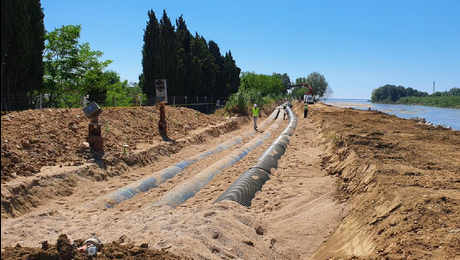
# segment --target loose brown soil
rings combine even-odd
[[[97,236],[104,244],[96,259],[460,259],[460,132],[451,130],[431,127],[378,112],[338,108],[317,104],[311,106],[310,118],[304,119],[301,104],[294,103],[293,109],[297,115],[299,123],[287,150],[261,191],[257,193],[249,209],[229,200],[214,204],[214,200],[243,172],[247,170],[287,125],[287,120],[278,119],[279,126],[263,144],[253,150],[239,162],[227,167],[194,196],[176,208],[160,207],[152,204],[169,191],[229,154],[232,150],[220,152],[190,166],[181,173],[157,187],[121,203],[110,209],[104,207],[101,199],[104,195],[209,149],[237,136],[244,136],[242,143],[231,149],[242,146],[261,133],[245,134],[252,131],[252,123],[248,117],[232,118],[204,115],[191,109],[167,107],[168,137],[158,134],[158,111],[153,107],[104,111],[101,117],[105,151],[101,160],[94,160],[90,149],[85,143],[88,132],[88,121],[80,109],[55,109],[31,110],[3,116],[1,124],[2,194],[1,246],[3,259],[88,259],[87,255],[75,251],[71,243],[79,244],[88,237]],[[262,122],[275,106],[264,107]],[[269,124],[261,130],[269,131]]]

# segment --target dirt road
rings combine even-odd
[[[302,105],[294,102],[293,111],[298,115],[298,126],[283,157],[261,191],[257,193],[249,209],[229,200],[213,204],[214,200],[243,172],[247,170],[287,126],[287,120],[279,119],[263,127],[264,133],[255,133],[248,118],[226,119],[206,116],[184,109],[177,114],[171,109],[168,125],[175,135],[174,142],[163,142],[160,136],[144,129],[146,117],[154,120],[151,111],[109,112],[105,120],[112,123],[105,139],[109,145],[105,160],[108,169],[103,170],[86,158],[87,153],[78,141],[66,145],[74,129],[62,136],[49,126],[39,122],[34,123],[51,130],[28,140],[15,140],[13,130],[7,134],[2,131],[2,255],[13,255],[10,246],[39,247],[42,241],[55,242],[60,234],[66,234],[70,240],[83,239],[94,235],[107,244],[115,241],[122,245],[142,245],[195,259],[376,259],[384,258],[431,259],[454,259],[459,256],[460,241],[459,212],[460,192],[459,167],[460,133],[456,131],[419,125],[413,122],[377,112],[335,108],[320,104],[312,105],[310,119],[303,119]],[[191,165],[179,174],[155,188],[109,208],[104,205],[104,196],[179,162],[213,148],[240,135],[242,142],[230,149],[213,154]],[[175,208],[154,205],[167,193],[226,157],[233,151],[246,145],[253,139],[272,132],[268,138],[239,161],[222,170],[194,196]],[[70,155],[70,163],[53,156],[53,163],[62,163],[63,167],[42,167],[40,172],[33,171],[19,172],[27,167],[24,162],[11,163],[12,156],[36,154],[34,146],[51,134],[63,143],[62,147],[55,145],[57,155],[66,154],[66,149],[84,151]],[[128,152],[115,149],[120,138],[131,144]],[[9,129],[16,119],[25,117],[18,115],[2,122],[2,129]],[[137,130],[134,139],[122,125],[128,121]],[[80,123],[76,130],[81,140],[84,136],[84,123]],[[132,255],[132,247],[123,251],[119,248],[120,254]],[[266,119],[274,107],[267,108],[262,119]],[[145,113],[127,119],[126,114]],[[27,159],[30,164],[38,165],[37,160]],[[34,118],[33,112],[29,111],[26,118]],[[174,259],[168,254],[164,253],[164,259]]]

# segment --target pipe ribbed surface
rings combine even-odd
[[[244,206],[250,207],[254,194],[262,189],[262,187],[269,178],[269,174],[264,170],[257,168],[252,168],[245,172],[236,180],[231,185],[214,203],[224,200],[231,200],[239,203]]]
[[[215,175],[219,174],[227,167],[239,161],[252,150],[260,145],[271,136],[271,132],[279,127],[279,123],[275,122],[268,130],[263,133],[230,154],[200,172],[193,177],[185,181],[168,192],[159,200],[152,204],[156,206],[169,206],[174,208],[196,194],[199,190],[213,179]]]
[[[112,208],[123,201],[130,199],[140,192],[145,192],[150,189],[158,187],[159,185],[172,178],[189,166],[209,156],[225,150],[229,149],[235,145],[240,143],[245,139],[255,134],[255,131],[246,132],[242,137],[237,137],[199,154],[191,158],[182,161],[172,166],[170,166],[149,176],[128,185],[117,190],[102,197],[104,204],[107,208]],[[279,110],[275,109],[270,116],[259,125],[259,127],[264,128],[267,124],[272,122],[276,118],[279,113]]]
[[[247,207],[251,207],[252,200],[255,196],[256,192],[260,191],[265,183],[269,178],[272,169],[276,169],[278,161],[285,152],[289,144],[289,136],[291,136],[296,128],[297,122],[295,115],[288,105],[286,106],[286,110],[289,117],[289,123],[285,130],[281,134],[263,154],[257,159],[257,163],[247,171],[240,175],[230,187],[215,200],[214,203],[225,200],[229,200],[237,202],[242,205]]]

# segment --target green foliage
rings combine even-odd
[[[453,88],[448,91],[441,92],[437,92],[435,93],[440,93],[440,96],[460,96],[460,88],[455,88],[455,87]]]
[[[99,51],[92,51],[88,43],[79,44],[79,37],[80,39],[81,26],[68,25],[54,30],[46,35],[46,47],[43,59],[45,68],[44,85],[43,92],[48,93],[49,97],[45,106],[64,107],[70,107],[77,106],[81,97],[86,94],[95,95],[105,94],[106,90],[105,81],[103,75],[103,71],[111,62],[110,60],[100,62],[98,59],[104,54]]]
[[[236,93],[232,94],[231,94],[227,102],[226,107],[225,107],[227,111],[230,111],[235,112],[241,114],[247,114],[247,109],[250,105],[250,97],[248,91],[241,90]]]
[[[292,92],[292,96],[297,97],[303,97],[305,93],[309,91],[310,90],[306,87],[298,87],[294,88]]]
[[[142,93],[142,89],[135,83],[128,84],[127,80],[121,82],[119,75],[114,71],[108,71],[104,73],[105,77],[108,81],[107,92],[107,96],[105,102],[106,106],[139,106],[139,99],[146,101],[145,100],[146,96]]]
[[[288,93],[287,92],[287,89],[290,88],[291,82],[290,83],[290,78],[287,73],[282,74],[278,73],[273,73],[273,76],[280,78],[282,80],[284,88],[283,93],[284,94]]]
[[[296,81],[296,85],[308,84],[312,87],[313,93],[313,95],[317,98],[327,98],[331,96],[332,96],[333,92],[331,88],[329,87],[328,83],[323,75],[317,72],[312,72],[306,77],[308,78],[303,77],[297,78]],[[300,87],[301,88],[296,88],[292,91],[294,92],[295,96],[302,96],[306,93],[304,92],[309,92],[308,88]]]
[[[144,43],[142,51],[142,58],[143,72],[140,77],[140,84],[143,91],[147,96],[149,98],[153,98],[155,95],[155,77],[164,74],[164,70],[161,55],[162,41],[160,27],[159,23],[154,12],[151,9],[148,13],[149,20],[148,20],[146,28],[144,32]]]
[[[314,96],[318,97],[319,98],[326,98],[332,95],[332,91],[329,87],[328,83],[323,75],[317,72],[312,72],[314,73],[309,74],[306,80],[306,83],[310,85],[312,88]]]
[[[164,10],[162,19],[158,21],[152,9],[148,13],[149,19],[144,35],[144,44],[142,52],[142,56],[143,72],[140,76],[140,85],[149,98],[155,97],[154,79],[166,78],[168,83],[168,95],[173,96],[228,96],[229,94],[237,92],[240,82],[239,76],[241,71],[237,66],[230,52],[226,53],[225,56],[221,55],[218,45],[213,41],[207,42],[205,38],[197,33],[193,37],[187,27],[182,15],[176,20],[177,30],[172,25]]]
[[[421,92],[411,88],[406,88],[402,86],[398,86],[392,85],[387,84],[387,85],[380,87],[377,89],[373,90],[371,97],[371,101],[374,103],[394,103],[400,99],[400,98],[408,96],[421,97],[428,96],[428,93],[424,92]]]
[[[428,106],[440,107],[449,108],[460,108],[460,95],[454,96],[450,96],[444,95],[446,96],[437,96],[415,97],[404,97],[400,99],[395,103],[400,104],[421,105]]]
[[[230,95],[229,99],[226,105],[226,110],[244,115],[248,114],[254,103],[260,106],[273,102],[282,98],[286,89],[281,78],[277,75],[270,76],[262,74],[256,74],[253,72],[244,72],[242,74],[241,85],[237,93]]]
[[[42,87],[43,75],[43,68],[42,55],[44,48],[44,40],[45,32],[43,11],[39,0],[22,1],[10,0],[1,0],[1,47],[2,81],[1,85],[2,109],[8,110],[17,109],[24,109],[29,107],[29,102],[33,99],[26,96],[31,97],[34,90],[38,90]]]
[[[295,84],[296,82],[296,85],[306,84],[307,82],[307,78],[303,77],[299,77],[301,78],[297,78]]]
[[[371,99],[373,103],[386,103],[409,104],[431,106],[439,107],[460,108],[460,88],[453,88],[448,91],[440,92],[436,92],[429,96],[428,93],[415,90],[411,88],[405,88],[401,86],[396,87],[396,86],[388,84],[377,89],[373,90]]]
[[[282,80],[280,77],[272,75],[272,76],[261,74],[256,74],[253,72],[244,72],[242,73],[240,90],[247,91],[254,90],[261,93],[261,95],[265,96],[271,94],[280,94],[285,93],[285,88]]]
[[[164,71],[159,71],[159,74],[156,75],[156,78],[163,78],[167,79],[168,89],[168,95],[177,95],[177,87],[176,89],[178,79],[177,74],[178,59],[177,56],[177,47],[178,43],[176,39],[175,27],[172,25],[171,21],[164,9],[163,15],[160,21],[161,44],[162,42],[160,55],[163,65],[160,67],[164,68]]]

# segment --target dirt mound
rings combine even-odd
[[[31,208],[39,206],[43,201],[72,194],[79,181],[78,176],[95,181],[103,181],[113,176],[121,175],[132,167],[143,166],[161,158],[176,153],[188,145],[202,143],[209,139],[239,128],[249,118],[226,118],[219,116],[203,114],[191,109],[166,107],[166,113],[168,136],[160,135],[158,129],[159,111],[154,107],[141,107],[143,108],[105,110],[101,115],[100,119],[104,144],[104,153],[101,160],[95,160],[93,151],[86,142],[89,122],[81,109],[47,109],[16,112],[2,117],[1,150],[2,205],[1,212],[2,218],[14,217],[27,213]]]
[[[41,248],[37,248],[23,247],[18,244],[14,247],[7,247],[2,249],[1,256],[2,259],[25,259],[56,260],[68,260],[72,259],[77,260],[87,260],[94,259],[94,257],[78,251],[77,248],[81,246],[84,241],[83,239],[76,240],[72,245],[65,234],[61,234],[57,240],[56,245],[48,244],[48,241],[41,242],[42,246]],[[119,241],[104,245],[103,245],[100,252],[97,252],[96,258],[101,260],[118,259],[134,259],[157,260],[168,260],[191,259],[187,257],[175,255],[163,250],[153,250],[148,248],[148,244],[142,244],[138,246],[123,244]]]
[[[460,219],[460,132],[436,127],[428,126],[375,111],[366,111],[323,107],[314,117],[321,127],[324,140],[329,142],[329,157],[324,160],[323,164],[331,175],[340,176],[337,196],[351,203],[352,210],[328,241],[319,248],[314,257],[320,259],[332,258],[355,259],[419,259],[458,259],[460,255],[460,228],[458,220]]]
[[[76,166],[91,162],[92,153],[86,139],[88,135],[88,129],[89,121],[85,116],[82,109],[41,109],[16,112],[3,116],[1,120],[1,179],[3,183],[19,176],[31,176],[40,172],[44,166]],[[159,112],[155,107],[144,107],[140,108],[104,110],[100,117],[102,136],[104,143],[104,150],[109,162],[113,162],[113,157],[122,157],[127,154],[154,144],[160,143],[165,139],[156,131],[151,131],[158,128]],[[166,115],[169,139],[174,140],[180,139],[197,129],[218,124],[227,121],[222,117],[203,114],[191,109],[166,107]]]

